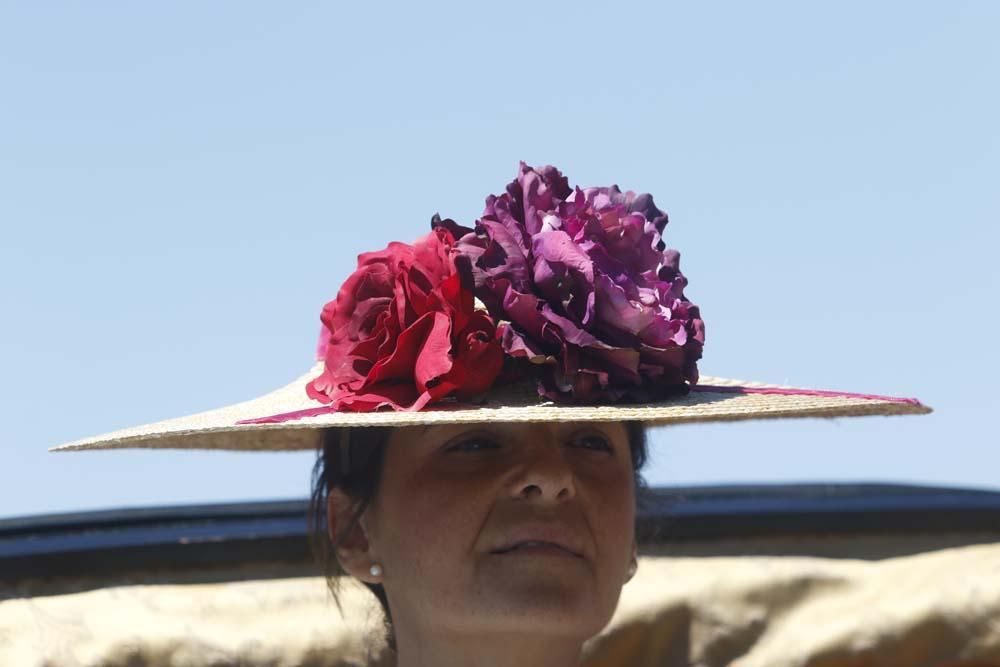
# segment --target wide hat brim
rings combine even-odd
[[[420,411],[334,412],[286,419],[277,423],[240,423],[314,409],[321,405],[307,396],[305,386],[320,373],[321,364],[280,389],[248,401],[196,414],[125,429],[56,446],[50,451],[70,451],[129,448],[267,451],[316,450],[323,428],[386,426],[390,427],[508,422],[593,421],[637,421],[652,425],[757,419],[919,414],[930,413],[931,409],[914,399],[801,389],[703,376],[695,389],[686,395],[654,403],[587,405],[557,404],[540,397],[531,383],[494,388],[481,402],[474,404],[451,402],[435,404]]]

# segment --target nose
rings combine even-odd
[[[567,460],[562,446],[548,433],[538,433],[527,436],[535,441],[524,444],[523,460],[511,484],[511,492],[516,498],[547,501],[565,501],[575,496],[575,478],[573,469]]]

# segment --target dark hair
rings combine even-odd
[[[358,428],[326,429],[322,436],[316,462],[312,472],[309,516],[311,543],[314,554],[326,578],[328,586],[340,610],[338,577],[344,573],[335,556],[337,545],[354,527],[378,492],[386,447],[392,427],[360,427]],[[645,426],[640,422],[625,422],[632,462],[637,500],[641,500],[642,494],[646,487],[640,472],[648,458]],[[327,499],[329,491],[334,488],[339,489],[358,504],[347,526],[339,527],[336,540],[331,540],[327,527]],[[384,588],[379,584],[363,582],[378,600],[384,613],[387,645],[395,650],[391,613]]]

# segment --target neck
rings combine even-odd
[[[515,636],[448,636],[400,632],[397,626],[397,667],[522,667],[536,665],[548,667],[578,667],[582,641],[573,638],[525,636],[519,633]]]

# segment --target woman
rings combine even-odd
[[[668,219],[649,196],[607,188],[574,189],[557,169],[523,166],[503,194],[487,197],[485,211],[472,229],[435,215],[430,232],[412,244],[397,243],[359,257],[358,267],[323,310],[317,368],[284,388],[246,403],[72,443],[61,448],[171,447],[251,450],[317,448],[321,453],[314,478],[314,498],[328,534],[327,550],[346,573],[365,583],[383,604],[400,665],[497,664],[576,665],[583,642],[601,630],[612,616],[622,585],[635,572],[635,506],[645,454],[644,425],[748,418],[923,413],[930,410],[910,399],[741,384],[698,376],[705,331],[698,307],[686,299],[678,252],[666,248],[661,236]]]
[[[577,665],[582,643],[605,626],[613,614],[622,585],[636,572],[635,511],[640,468],[645,458],[645,433],[637,423],[554,423],[416,427],[356,433],[345,455],[335,431],[324,447],[313,496],[315,504],[326,502],[330,544],[343,571],[365,583],[378,598],[388,619],[389,644],[398,648],[401,664],[469,664],[471,655],[484,664]]]

